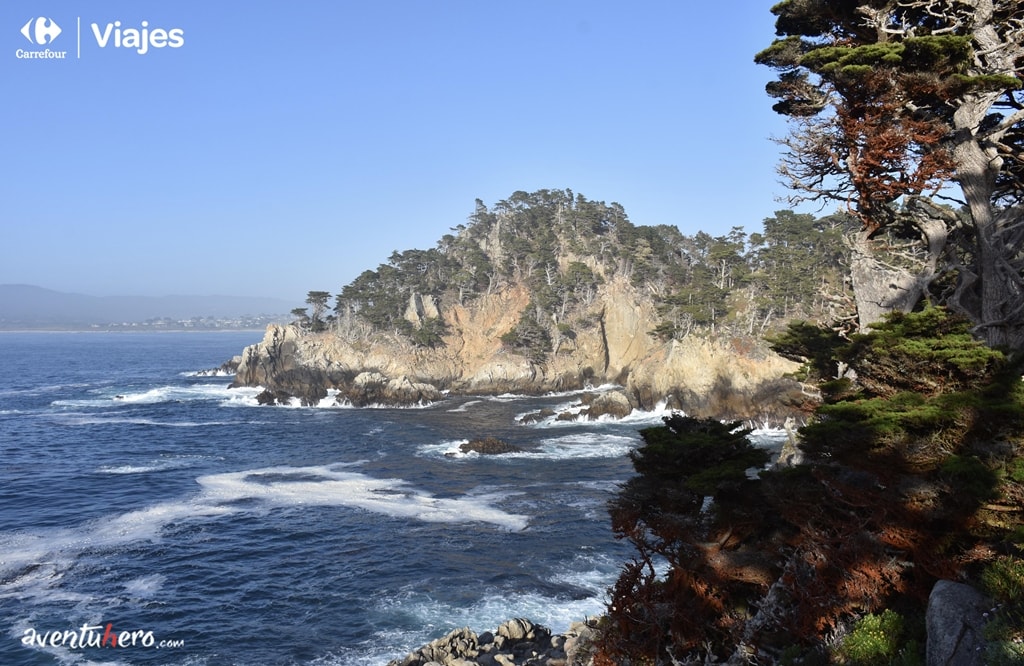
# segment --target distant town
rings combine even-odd
[[[191,330],[262,330],[272,323],[282,323],[289,322],[295,317],[282,315],[259,315],[255,316],[223,317],[194,317],[187,319],[173,319],[168,317],[154,318],[136,322],[122,322],[90,325],[90,330],[157,330],[168,331]]]
[[[9,331],[117,331],[262,330],[272,323],[288,323],[296,318],[288,313],[294,303],[284,299],[223,296],[116,296],[100,297],[56,291],[32,285],[0,285],[0,330]]]

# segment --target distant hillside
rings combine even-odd
[[[162,318],[176,321],[197,318],[235,319],[260,315],[273,315],[283,318],[293,305],[287,301],[278,299],[253,297],[175,295],[162,297],[120,296],[101,297],[56,291],[32,285],[0,285],[0,330],[47,328],[61,329],[82,328],[140,322]]]

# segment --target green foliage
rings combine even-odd
[[[911,71],[948,71],[957,72],[967,64],[971,50],[969,37],[956,35],[928,35],[899,41],[827,46],[810,49],[797,59],[800,65],[821,74],[863,75],[879,67],[896,67]]]
[[[981,92],[1007,90],[1020,90],[1024,85],[1021,79],[1009,75],[992,74],[975,76],[959,75],[954,76],[952,88],[956,89],[961,94],[966,94],[972,92]]]
[[[972,446],[998,434],[1002,428],[1019,429],[1024,421],[1024,405],[1020,398],[1021,383],[1003,353],[985,346],[970,335],[968,324],[940,307],[907,314],[895,313],[868,333],[855,335],[849,343],[831,348],[836,357],[845,361],[856,375],[856,389],[838,396],[819,408],[818,419],[803,430],[805,449],[813,455],[860,455],[860,451],[883,450],[888,455],[895,451],[915,464],[934,466],[965,445]],[[790,329],[787,349],[821,349],[820,338],[829,336],[802,325]],[[968,474],[960,479],[977,491],[973,496],[982,497],[995,483]],[[945,473],[954,475],[967,474],[969,467],[958,466],[955,459]]]
[[[810,51],[801,58],[800,64],[820,74],[834,73],[838,70],[854,66],[861,66],[869,69],[880,66],[898,65],[902,62],[902,58],[905,46],[902,42],[889,42],[852,46],[830,46],[818,48]]]
[[[984,589],[987,594],[1001,603],[1024,606],[1024,559],[1012,556],[1005,556],[997,559],[987,565],[981,575],[980,579]]]
[[[1020,484],[1024,484],[1024,458],[1017,458],[1008,464],[1008,476],[1013,481]]]
[[[985,666],[1020,666],[1024,661],[1024,641],[1019,638],[1008,640],[1004,638],[1004,633],[1013,632],[1009,627],[993,632],[993,636],[986,645],[984,660]]]
[[[420,327],[416,327],[408,334],[414,344],[420,347],[433,348],[444,346],[443,336],[447,333],[448,328],[444,321],[440,318],[427,318],[421,322]]]
[[[978,501],[989,500],[996,496],[997,474],[974,456],[951,455],[942,462],[939,469],[940,477],[945,479],[961,492]]]
[[[871,333],[856,335],[842,356],[857,373],[859,382],[873,395],[884,395],[900,390],[918,391],[929,395],[968,389],[976,385],[980,379],[991,375],[994,368],[1005,363],[1005,355],[973,337],[969,321],[952,314],[943,308],[928,307],[922,311],[911,313],[894,313],[884,321],[873,325]]]
[[[695,419],[676,414],[664,419],[665,425],[641,430],[640,434],[646,444],[630,452],[630,457],[637,472],[650,478],[668,478],[681,483],[687,489],[704,496],[712,496],[724,485],[746,481],[746,469],[763,467],[769,456],[763,449],[753,448],[747,437],[752,430],[742,428],[740,422],[724,423],[711,419]]]
[[[803,363],[802,378],[808,381],[819,381],[836,377],[838,366],[836,359],[837,351],[847,343],[834,331],[803,321],[789,322],[785,331],[766,337],[773,351],[787,359]]]
[[[764,234],[750,234],[751,277],[750,281],[753,303],[760,320],[776,318],[783,322],[795,319],[833,319],[833,305],[844,300],[848,286],[845,280],[848,251],[843,242],[843,232],[857,224],[847,215],[835,215],[819,219],[807,214],[799,214],[783,210],[764,220]]]
[[[568,190],[541,190],[532,193],[518,192],[489,208],[478,200],[467,224],[457,226],[431,249],[396,251],[374,270],[367,270],[339,291],[334,309],[337,317],[358,317],[378,331],[397,332],[424,346],[434,346],[438,337],[403,320],[412,298],[431,299],[443,309],[518,283],[529,288],[535,320],[584,321],[602,286],[615,279],[628,279],[639,291],[651,295],[661,319],[651,333],[662,339],[680,339],[692,333],[722,332],[749,334],[769,329],[798,313],[817,317],[831,307],[829,299],[846,287],[837,272],[844,260],[840,217],[821,218],[781,211],[765,222],[764,232],[748,236],[740,226],[717,238],[702,232],[686,237],[674,225],[634,226],[620,205],[591,201]],[[506,343],[517,350],[530,349],[538,359],[539,341],[535,330],[513,332]],[[327,319],[311,316],[312,328],[319,330]],[[321,306],[327,292],[310,292]]]
[[[306,309],[304,308],[298,307],[291,310],[291,315],[296,318],[296,324],[301,328],[309,328],[310,319]]]
[[[859,666],[889,666],[918,664],[922,663],[918,654],[919,648],[915,642],[906,640],[903,616],[889,609],[879,614],[867,614],[856,623],[851,631],[843,640],[837,652],[843,663],[852,664]]]
[[[984,663],[999,666],[1024,663],[1024,560],[1014,556],[1002,556],[989,563],[982,572],[980,578],[984,591],[998,602],[994,616],[985,628],[985,637],[988,642]]]
[[[324,291],[309,291],[307,295],[306,303],[312,307],[312,313],[309,317],[309,328],[314,332],[318,332],[324,330],[328,323],[323,319],[323,315],[327,308],[327,303],[331,296],[330,292]]]
[[[778,170],[793,191],[790,201],[838,202],[856,212],[865,234],[861,241],[879,240],[911,221],[919,230],[899,245],[872,244],[873,278],[882,282],[890,269],[909,257],[906,247],[934,256],[921,264],[937,276],[921,274],[932,287],[944,282],[948,288],[932,292],[967,314],[992,346],[1024,348],[1016,269],[1005,273],[992,267],[1018,261],[1019,247],[1004,243],[999,230],[1003,213],[1020,204],[1024,118],[1006,109],[1020,107],[1022,81],[1015,68],[1024,55],[1017,22],[1018,3],[922,2],[855,2],[823,0],[786,0],[771,8],[776,17],[776,41],[755,56],[755,61],[775,69],[778,77],[765,87],[776,111],[796,119],[788,136],[778,142],[786,148]],[[961,212],[926,210],[912,205],[924,193],[959,187],[964,204]],[[999,143],[1001,159],[981,160],[987,142]],[[972,169],[981,169],[986,176],[969,186],[961,176]],[[956,259],[934,262],[939,253]]]
[[[531,314],[537,310],[532,303],[521,316],[515,327],[500,337],[503,345],[525,356],[535,363],[543,363],[552,348],[551,332]]]

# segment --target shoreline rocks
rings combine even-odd
[[[351,323],[340,323],[332,330],[315,333],[290,325],[270,325],[261,342],[249,346],[229,364],[237,369],[232,386],[263,387],[260,403],[318,405],[326,399],[353,406],[420,406],[455,396],[515,394],[535,396],[580,391],[589,386],[616,385],[616,389],[585,392],[583,405],[559,415],[560,420],[620,419],[636,410],[677,409],[694,416],[779,424],[788,416],[802,421],[812,404],[798,382],[784,376],[797,365],[754,345],[738,346],[725,339],[691,339],[659,343],[646,334],[649,324],[644,318],[624,317],[639,296],[620,284],[608,294],[599,319],[607,325],[580,329],[574,348],[550,353],[542,363],[502,346],[501,335],[515,324],[518,313],[529,304],[528,291],[515,288],[480,299],[471,307],[452,305],[439,312],[450,327],[443,344],[433,348],[419,347],[397,333],[367,331]]]
[[[401,658],[390,661],[387,666],[588,666],[591,662],[592,647],[597,636],[598,618],[589,618],[581,622],[574,622],[566,633],[553,635],[548,628],[524,618],[514,618],[503,623],[493,632],[488,631],[478,634],[467,627],[454,630]]]

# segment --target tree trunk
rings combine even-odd
[[[920,232],[927,249],[927,256],[916,268],[914,272],[909,269],[884,263],[879,257],[893,256],[878,246],[886,241],[870,239],[867,231],[862,231],[847,239],[851,251],[851,278],[858,317],[858,328],[862,333],[872,324],[882,320],[885,315],[893,311],[909,312],[919,303],[937,272],[940,258],[945,250],[947,229],[941,221],[915,214],[914,223]]]
[[[954,115],[955,131],[954,159],[957,165],[956,178],[962,190],[974,230],[974,261],[970,271],[962,271],[951,306],[976,323],[976,329],[989,345],[1019,349],[1024,345],[1024,321],[1021,310],[1020,276],[1013,267],[1000,234],[1000,222],[1005,222],[993,204],[997,176],[1002,166],[1002,158],[994,145],[982,145],[977,136],[978,128],[994,102],[989,96],[979,96],[960,106]]]

